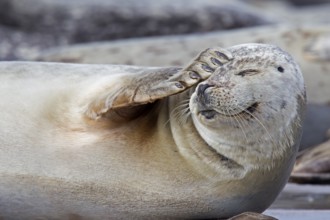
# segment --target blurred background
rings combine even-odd
[[[139,38],[147,36],[175,35],[193,33],[204,33],[214,31],[221,31],[283,23],[298,24],[306,23],[329,24],[330,1],[324,0],[290,0],[286,1],[264,0],[227,1],[223,0],[141,0],[137,1],[132,0],[21,0],[0,0],[0,60],[32,59],[41,52],[55,47],[86,43],[132,38]]]
[[[157,66],[182,66],[204,49],[208,47],[217,46],[228,47],[236,44],[253,42],[276,44],[291,53],[300,65],[306,81],[308,104],[300,155],[296,172],[292,177],[292,181],[303,183],[330,184],[330,113],[330,0],[230,0],[108,0],[0,0],[0,61],[41,61],[53,62],[119,64]],[[272,207],[279,208],[291,207],[289,200],[295,201],[293,208],[330,209],[330,188],[322,188],[315,191],[315,188],[303,188],[302,190],[289,186],[284,193]]]

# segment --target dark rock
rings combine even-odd
[[[175,1],[161,0],[156,1],[150,0],[123,0],[119,1],[113,0],[35,0],[0,0],[0,25],[21,32],[22,39],[26,39],[27,44],[33,39],[40,40],[43,45],[43,39],[51,36],[52,39],[46,43],[55,46],[85,42],[111,40],[113,39],[160,35],[168,35],[229,29],[266,24],[273,22],[273,21],[243,3],[235,1],[187,0],[179,0]],[[10,56],[0,54],[0,59],[20,57],[15,50],[16,46],[14,46]],[[15,45],[15,40],[11,41],[2,37],[4,28],[1,28],[0,34],[0,43],[6,41],[9,45]],[[4,35],[9,35],[13,32],[9,32]],[[30,47],[35,47],[34,42]]]
[[[55,45],[65,43],[65,38],[62,42],[57,39],[51,34],[33,33],[27,33],[19,30],[4,26],[0,26],[0,60],[14,60],[19,57],[23,57],[27,59],[31,58],[37,55],[41,50],[45,50],[50,48]]]
[[[316,5],[321,4],[330,3],[330,1],[328,0],[287,0],[290,2],[294,5],[297,6],[305,6]]]

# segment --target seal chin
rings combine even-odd
[[[198,111],[200,112],[198,113],[207,119],[213,119],[217,115],[225,117],[231,117],[242,116],[247,115],[248,116],[254,113],[257,109],[259,105],[259,102],[255,102],[252,104],[240,111],[231,111],[229,107],[226,112],[217,110],[216,109],[210,109]]]

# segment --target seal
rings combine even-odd
[[[0,67],[1,127],[0,140],[0,211],[3,217],[22,219],[51,218],[118,219],[227,218],[246,211],[261,212],[269,206],[286,183],[293,165],[301,134],[301,126],[305,103],[305,92],[302,74],[291,56],[276,46],[260,44],[244,44],[225,49],[213,47],[202,52],[184,68],[171,68],[122,66],[17,62],[1,62]]]

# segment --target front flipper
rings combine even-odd
[[[96,84],[88,96],[90,101],[87,106],[86,115],[91,118],[96,119],[105,115],[111,110],[122,111],[127,112],[127,116],[136,114],[134,106],[139,106],[150,103],[168,96],[176,94],[185,90],[203,80],[207,79],[214,71],[218,67],[231,60],[232,56],[230,52],[221,48],[211,48],[201,52],[185,69],[177,68],[147,68],[135,74],[131,73],[126,74],[109,76],[108,80],[103,78],[102,82]],[[137,111],[142,108],[136,108]]]

